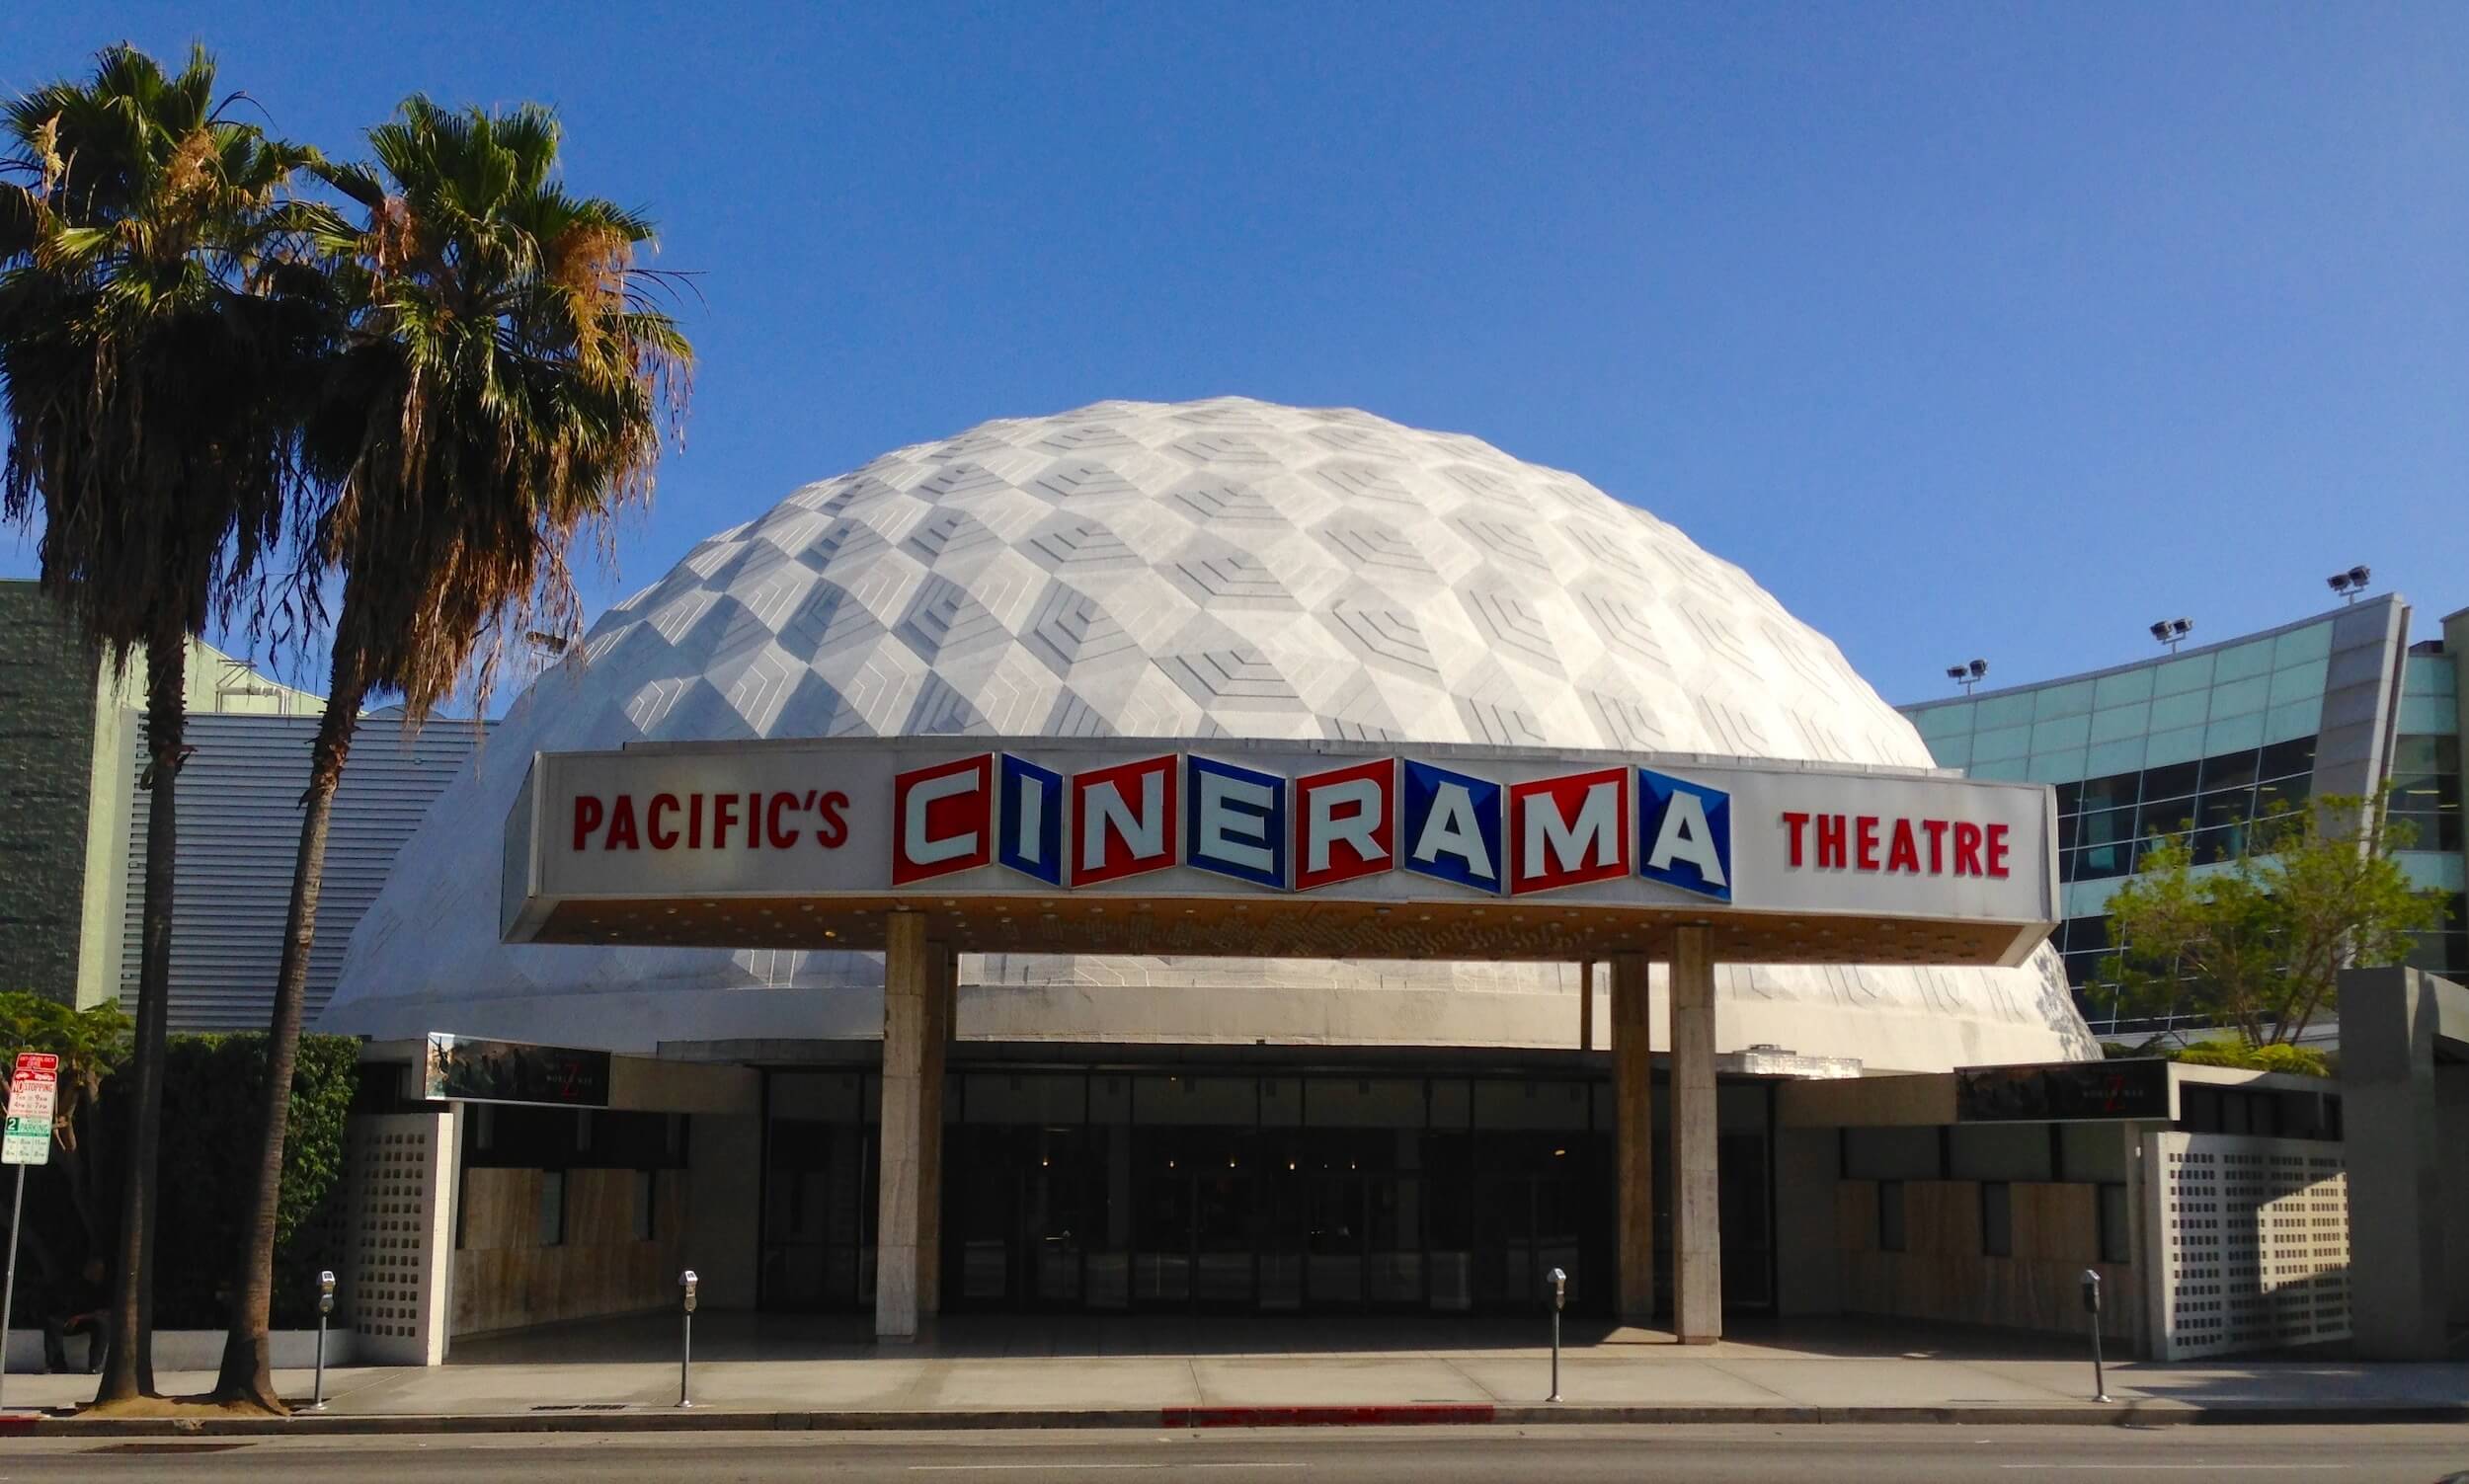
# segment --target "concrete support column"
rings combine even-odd
[[[940,1220],[943,1206],[942,1155],[946,1049],[952,1038],[957,973],[957,953],[947,946],[930,942],[926,946],[929,975],[919,1087],[918,1207],[918,1312],[923,1319],[939,1315],[941,1279]]]
[[[1710,930],[1704,923],[1676,928],[1670,982],[1675,1218],[1674,1225],[1675,1331],[1683,1344],[1712,1343],[1721,1337],[1721,1293],[1713,966]]]
[[[918,913],[894,911],[887,918],[882,1057],[875,1333],[883,1340],[913,1340],[933,1293],[934,1245],[938,1235],[943,1044],[939,1029],[943,1001],[937,966],[938,947],[927,944],[925,918]]]
[[[1595,980],[1596,961],[1587,960],[1579,962],[1579,1050],[1592,1051],[1595,1045],[1594,1008],[1593,988]]]
[[[1649,1322],[1654,1314],[1653,1112],[1651,1084],[1649,959],[1641,952],[1622,952],[1611,956],[1611,1047],[1614,1061],[1617,1216],[1617,1312],[1623,1321]]]
[[[2456,1188],[2458,1128],[2445,1128],[2469,1102],[2446,1082],[2469,1074],[2437,1059],[2439,1042],[2469,1040],[2469,990],[2407,967],[2345,971],[2340,976],[2342,1079],[2350,1267],[2349,1281],[2354,1354],[2372,1361],[2435,1361],[2447,1358],[2449,1322],[2466,1306],[2451,1289],[2456,1260],[2451,1243],[2469,1239],[2453,1226],[2465,1202]]]

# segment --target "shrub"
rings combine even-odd
[[[2328,1077],[2333,1073],[2328,1057],[2319,1050],[2283,1043],[2255,1047],[2237,1039],[2204,1041],[2169,1053],[2171,1058],[2184,1063]]]
[[[173,1036],[167,1050],[161,1161],[163,1202],[157,1259],[156,1321],[163,1328],[220,1328],[228,1317],[222,1294],[237,1248],[241,1196],[258,1155],[257,1103],[265,1076],[266,1038],[262,1033]],[[278,1215],[273,1317],[277,1328],[314,1324],[314,1277],[319,1268],[342,1266],[345,1126],[357,1083],[358,1042],[348,1037],[302,1036],[294,1073]]]

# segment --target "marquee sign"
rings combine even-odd
[[[902,739],[636,746],[615,752],[539,755],[510,822],[505,931],[512,942],[534,938],[561,904],[676,898],[814,900],[1038,897],[1536,904],[1811,914],[2015,925],[2009,957],[2019,961],[2056,915],[2050,793],[2041,786],[1976,782],[1935,774],[1538,749],[1224,741]]]

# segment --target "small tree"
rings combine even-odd
[[[59,1055],[52,1133],[57,1154],[47,1173],[55,1175],[76,1227],[72,1243],[85,1255],[102,1255],[109,1249],[110,1228],[97,1193],[107,1162],[95,1147],[96,1113],[105,1080],[124,1063],[130,1052],[132,1022],[113,1000],[80,1010],[32,992],[0,992],[0,1056],[12,1057],[24,1050]],[[31,1255],[55,1283],[76,1268],[77,1262],[49,1250],[34,1226],[25,1233]]]
[[[151,1299],[174,900],[173,878],[189,641],[214,618],[261,606],[260,566],[284,542],[298,436],[288,370],[303,363],[298,342],[320,324],[284,285],[318,277],[291,261],[303,240],[286,188],[314,154],[236,117],[202,48],[175,74],[124,42],[100,52],[90,81],[45,84],[0,105],[0,413],[8,425],[0,469],[0,519],[39,529],[40,582],[118,667],[144,656],[148,808],[126,1143],[120,1154],[107,1360],[96,1401],[122,1402],[153,1393]]]
[[[2408,955],[2417,932],[2440,921],[2441,894],[2415,887],[2390,854],[2414,842],[2412,826],[2387,820],[2385,801],[2326,796],[2305,807],[2277,809],[2252,827],[2247,853],[2214,869],[2196,864],[2188,834],[2159,835],[2139,870],[2109,902],[2110,933],[2121,950],[2103,963],[2103,976],[2120,985],[2122,1004],[2132,1013],[2232,1026],[2250,1047],[2296,1043],[2316,1015],[2337,1010],[2338,976],[2345,968],[2392,965]]]
[[[358,224],[333,215],[324,234],[340,325],[305,446],[330,501],[319,512],[313,553],[342,574],[327,707],[314,744],[282,952],[273,1002],[258,1165],[246,1182],[229,1334],[214,1399],[280,1413],[273,1381],[270,1307],[287,1116],[333,800],[367,695],[399,693],[409,723],[422,721],[474,669],[474,691],[486,695],[507,637],[542,628],[569,639],[581,628],[566,556],[579,534],[604,535],[618,512],[648,502],[665,430],[678,414],[692,350],[674,322],[644,298],[655,278],[635,261],[653,240],[650,221],[603,198],[572,195],[557,181],[560,126],[546,108],[452,111],[416,96],[369,135],[375,166],[320,166],[318,173],[365,214]]]

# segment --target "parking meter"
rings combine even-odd
[[[696,1309],[699,1280],[695,1272],[689,1269],[682,1271],[679,1281],[682,1293],[681,1340],[679,1395],[677,1405],[680,1408],[690,1408],[690,1382],[692,1317]]]
[[[323,1411],[325,1407],[323,1395],[323,1375],[328,1322],[334,1306],[336,1276],[332,1270],[321,1270],[318,1275],[318,1321],[316,1335],[315,1373],[311,1411]]]
[[[2102,1279],[2097,1270],[2088,1268],[2080,1274],[2079,1282],[2084,1309],[2091,1317],[2090,1325],[2095,1375],[2095,1401],[2110,1402],[2106,1392],[2101,1344]]]
[[[1546,1276],[1552,1288],[1553,1314],[1552,1331],[1552,1366],[1550,1401],[1557,1403],[1561,1400],[1559,1380],[1561,1330],[1561,1313],[1564,1308],[1567,1276],[1562,1268],[1554,1267]]]

